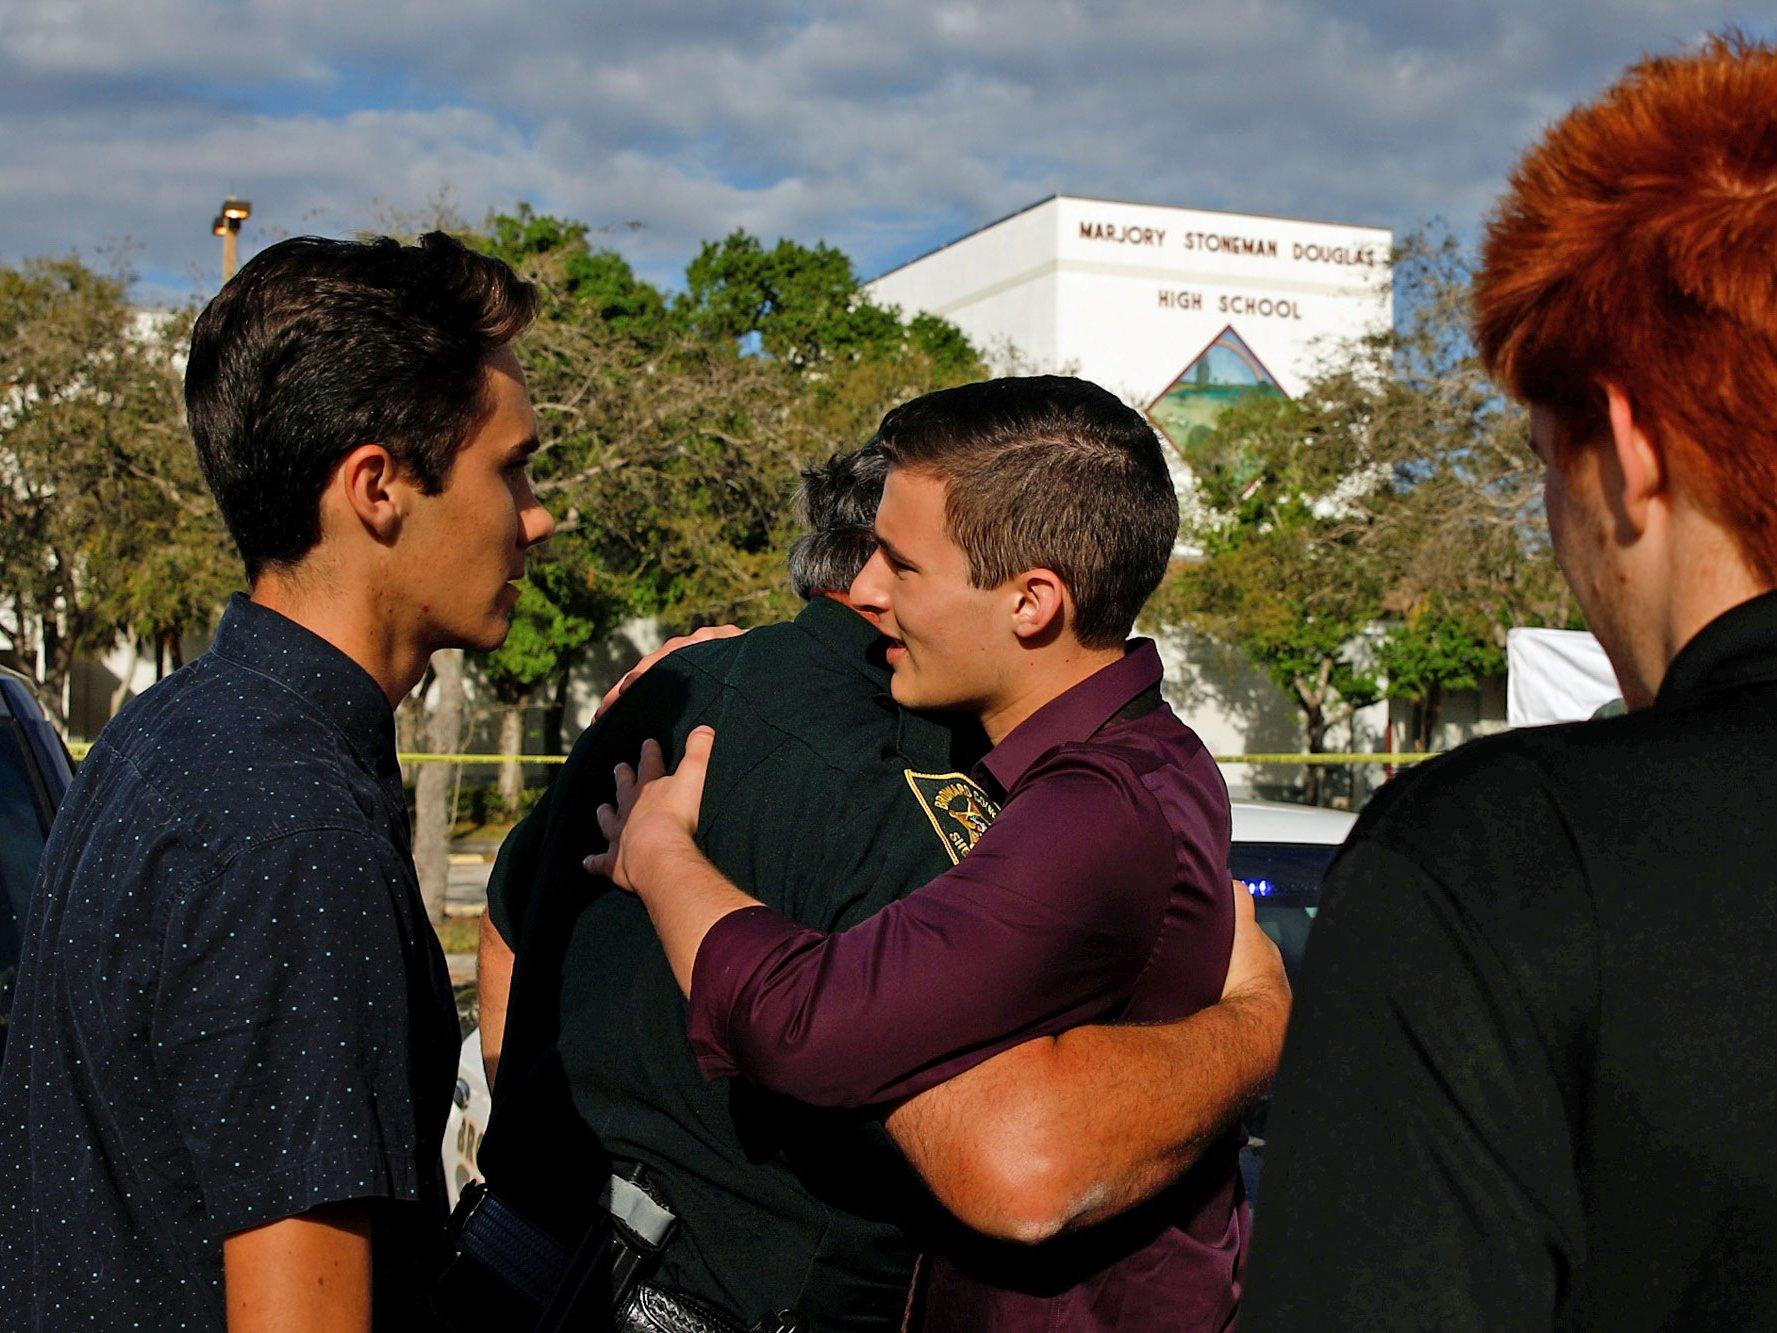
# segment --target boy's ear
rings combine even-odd
[[[394,541],[399,532],[402,516],[400,504],[393,488],[397,475],[397,464],[386,447],[375,442],[358,446],[338,465],[330,489],[343,518],[348,515],[376,540],[385,545]]]
[[[1643,417],[1638,415],[1629,396],[1613,384],[1604,384],[1604,398],[1610,436],[1607,444],[1612,456],[1603,474],[1614,484],[1617,492],[1612,506],[1636,533],[1647,527],[1647,505],[1666,490],[1666,454],[1664,446]]]
[[[1065,622],[1067,596],[1065,584],[1054,571],[1044,568],[1035,568],[1012,579],[1014,633],[1022,642],[1031,643],[1055,632]]]

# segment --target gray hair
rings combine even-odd
[[[873,443],[857,450],[835,454],[827,462],[804,469],[794,501],[797,516],[808,532],[792,545],[787,562],[794,591],[806,600],[827,592],[845,592],[876,549],[873,525],[888,467]]]

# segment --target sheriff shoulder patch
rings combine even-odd
[[[984,790],[960,773],[927,774],[906,770],[905,777],[953,862],[958,862],[972,850],[1001,808]]]

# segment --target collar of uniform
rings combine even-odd
[[[230,598],[211,650],[220,657],[274,681],[305,701],[344,737],[368,772],[383,777],[398,773],[393,712],[380,686],[364,668],[328,641],[294,621],[237,593]]]
[[[831,597],[816,595],[795,619],[796,625],[874,685],[876,698],[884,708],[894,709],[898,712],[897,749],[918,769],[954,769],[968,762],[957,752],[967,736],[976,730],[964,720],[959,728],[956,718],[946,721],[897,708],[891,693],[892,672],[885,659],[886,639],[865,617]]]
[[[886,693],[889,689],[890,673],[882,647],[885,641],[880,633],[865,617],[831,597],[818,594],[808,601],[793,623]]]
[[[1680,704],[1716,690],[1777,679],[1777,589],[1740,603],[1708,624],[1683,647],[1670,664],[1657,695],[1657,706]]]
[[[1139,638],[1126,645],[1125,655],[1045,704],[1016,727],[978,765],[992,777],[1006,794],[1039,757],[1065,743],[1083,741],[1093,735],[1126,705],[1162,679],[1163,669],[1154,642]]]

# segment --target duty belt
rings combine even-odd
[[[640,1279],[670,1239],[678,1221],[640,1163],[628,1165],[610,1177],[600,1195],[601,1214],[578,1247],[570,1249],[477,1181],[465,1185],[450,1226],[456,1251],[498,1281],[537,1317],[536,1329],[549,1332],[611,1327],[627,1333],[799,1333],[807,1326],[790,1310],[768,1315],[750,1330],[722,1309],[690,1295],[648,1285]],[[452,1301],[448,1277],[440,1296],[447,1305]]]

